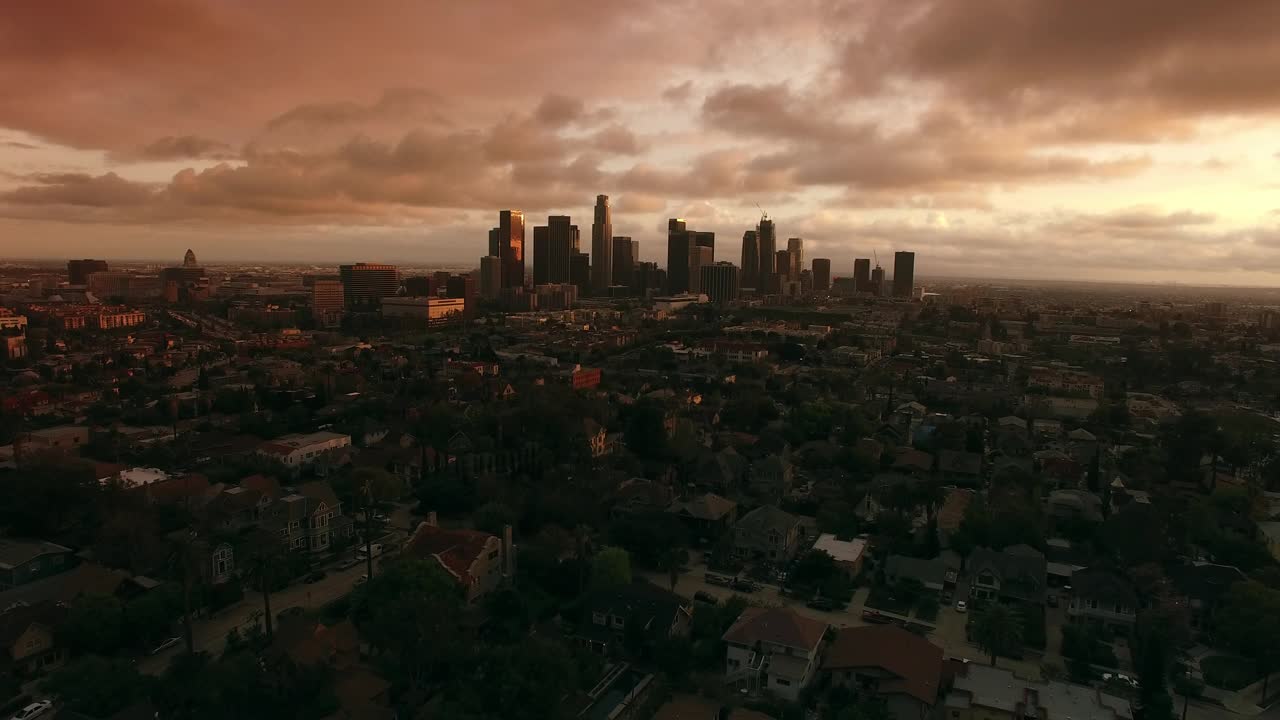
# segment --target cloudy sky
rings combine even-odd
[[[676,215],[718,235],[717,259],[738,260],[740,238],[765,209],[777,221],[779,237],[803,236],[808,257],[832,257],[837,273],[873,251],[916,250],[918,274],[1277,284],[1280,271],[1280,4],[1271,0],[1128,0],[1108,3],[1073,0],[644,0],[521,0],[517,2],[406,0],[47,0],[10,4],[0,18],[0,257],[174,258],[191,246],[202,260],[472,262],[484,251],[499,208],[522,208],[533,225],[549,214],[574,214],[586,235],[595,194],[613,197],[615,232],[640,239],[643,259],[665,259],[665,219]]]

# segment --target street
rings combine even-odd
[[[247,589],[244,599],[217,612],[214,616],[193,620],[193,643],[196,651],[218,655],[224,647],[227,633],[234,628],[240,628],[242,632],[254,625],[258,616],[264,611],[261,593]],[[324,579],[312,584],[300,584],[288,587],[271,595],[271,607],[274,615],[290,607],[317,609],[350,593],[355,581],[367,571],[364,562],[345,570],[330,569]],[[141,672],[153,675],[161,674],[175,656],[185,651],[184,645],[179,645],[139,661],[138,666]]]

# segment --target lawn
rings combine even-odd
[[[909,598],[896,598],[891,587],[878,585],[872,587],[864,606],[904,616],[909,615],[912,606]]]
[[[1201,667],[1206,684],[1228,690],[1237,690],[1246,686],[1259,679],[1253,662],[1243,658],[1224,655],[1216,655],[1205,658],[1201,661]]]

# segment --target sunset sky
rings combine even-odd
[[[192,247],[201,260],[451,262],[476,262],[501,208],[523,209],[532,226],[551,214],[571,214],[588,237],[591,205],[598,192],[613,197],[615,233],[640,239],[642,259],[664,261],[666,217],[686,217],[691,227],[717,232],[717,258],[738,262],[740,238],[765,209],[777,221],[779,238],[804,237],[807,257],[831,257],[838,273],[858,257],[914,249],[919,275],[1277,284],[1280,278],[1280,3],[1272,0],[959,0],[932,3],[903,0],[522,0],[515,2],[420,0],[43,0],[8,3],[0,19],[0,258],[172,258]]]

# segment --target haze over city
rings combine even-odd
[[[663,262],[666,219],[677,216],[720,236],[723,254],[736,258],[738,238],[767,210],[783,237],[803,236],[808,254],[832,258],[836,272],[847,272],[854,259],[908,247],[921,255],[921,275],[1273,284],[1280,259],[1280,142],[1273,131],[1280,104],[1280,48],[1274,41],[1280,6],[1266,2],[896,2],[677,2],[377,3],[377,10],[345,2],[213,2],[144,0],[130,3],[19,2],[0,19],[0,255],[9,258],[111,257],[167,260],[194,246],[205,261],[475,263],[498,208],[585,218],[597,193],[613,197],[613,230],[641,241],[641,260]]]

